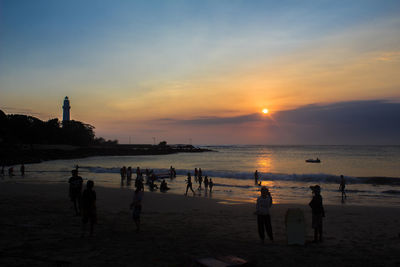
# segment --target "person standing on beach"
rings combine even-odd
[[[194,179],[197,184],[198,181],[198,172],[197,168],[195,168],[194,173]]]
[[[195,194],[195,193],[192,187],[191,175],[192,174],[188,173],[187,180],[186,179],[187,184],[185,196],[187,195],[188,190],[189,188],[192,192],[194,196]]]
[[[78,171],[75,169],[71,171],[72,177],[70,177],[68,183],[69,181],[70,186],[69,187],[69,196],[74,205],[74,208],[77,216],[80,214],[81,210],[81,205],[82,187],[83,181],[82,177],[78,176]]]
[[[14,176],[13,170],[14,172],[13,167],[10,167],[8,170],[8,174],[10,177]]]
[[[255,183],[257,186],[258,182],[259,176],[257,169],[254,174]]]
[[[340,192],[341,190],[342,196],[342,202],[344,202],[344,199],[347,198],[345,191],[346,183],[343,175],[340,176],[341,179],[339,187]]]
[[[125,166],[123,166],[120,170],[121,180],[121,184],[123,183],[126,177],[126,175],[127,171]]]
[[[142,206],[142,201],[144,193],[139,188],[135,188],[137,189],[135,190],[132,203],[130,205],[130,209],[133,209],[132,217],[135,223],[137,228],[136,231],[139,232],[140,228],[140,217]]]
[[[24,176],[25,174],[25,167],[23,163],[22,163],[20,168],[21,176]]]
[[[323,206],[322,197],[320,193],[321,189],[319,185],[314,185],[316,186],[310,186],[311,189],[313,193],[313,197],[309,205],[311,207],[312,211],[312,227],[314,230],[314,242],[322,242],[323,221],[323,217],[325,217],[324,207]]]
[[[198,180],[199,184],[198,190],[201,190],[201,187],[203,180],[202,176],[199,176]]]
[[[131,183],[132,175],[132,168],[129,166],[127,169],[127,184],[129,185]]]
[[[214,184],[211,178],[210,177],[209,182],[210,193],[212,193],[212,189]]]
[[[205,188],[205,192],[209,191],[208,190],[208,187],[209,183],[208,176],[205,176],[204,183]]]
[[[273,235],[272,230],[270,213],[270,209],[272,205],[272,198],[270,193],[267,187],[263,186],[261,189],[261,196],[257,198],[256,209],[257,218],[258,230],[259,236],[263,244],[265,237],[264,228],[265,226],[265,230],[271,241],[273,241]]]
[[[93,189],[94,185],[94,181],[88,180],[87,183],[86,189],[84,191],[82,195],[82,215],[83,213],[82,220],[82,233],[81,237],[84,237],[86,230],[86,225],[89,221],[90,225],[90,231],[89,236],[93,236],[93,233],[94,225],[97,221],[96,206],[96,193]]]

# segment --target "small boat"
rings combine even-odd
[[[320,163],[321,162],[319,158],[315,158],[317,159],[308,159],[304,161],[307,163]]]

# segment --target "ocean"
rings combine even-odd
[[[6,182],[63,183],[67,184],[71,169],[78,164],[80,175],[85,179],[90,179],[94,181],[96,186],[120,188],[124,190],[134,190],[133,185],[121,184],[119,171],[122,166],[131,166],[134,173],[138,165],[142,170],[147,168],[152,170],[156,173],[166,173],[171,165],[176,169],[177,176],[174,180],[166,179],[170,188],[167,194],[184,194],[186,186],[185,180],[187,172],[194,173],[194,168],[201,168],[203,173],[213,179],[214,185],[212,194],[203,190],[197,190],[198,185],[192,183],[198,197],[208,197],[220,199],[222,203],[233,205],[245,202],[254,202],[259,195],[260,186],[254,184],[254,171],[258,170],[261,183],[269,188],[275,203],[307,204],[312,196],[309,186],[319,184],[322,188],[322,194],[325,204],[357,205],[372,206],[392,206],[400,204],[400,146],[279,146],[257,145],[237,145],[233,146],[199,146],[213,150],[213,152],[193,153],[182,153],[166,155],[92,157],[80,159],[48,161],[36,164],[27,164],[25,177],[18,176],[19,166],[15,166],[16,176],[12,177],[4,176],[1,181]],[[342,202],[339,186],[340,175],[345,175],[347,198]],[[305,159],[319,158],[322,163],[306,163]]]

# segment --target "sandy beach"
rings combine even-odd
[[[195,260],[199,258],[234,255],[249,261],[255,266],[400,266],[400,260],[400,207],[325,206],[326,216],[324,223],[324,242],[320,244],[309,243],[313,237],[310,207],[303,205],[276,204],[271,208],[272,224],[275,239],[274,244],[268,241],[262,246],[257,233],[255,205],[231,203],[211,198],[145,192],[143,203],[142,228],[140,232],[136,232],[129,208],[133,190],[96,187],[98,222],[95,229],[95,236],[91,238],[80,238],[81,218],[74,216],[72,205],[68,198],[68,184],[33,184],[4,181],[0,183],[0,199],[1,213],[0,266],[7,266],[195,266]],[[292,207],[300,208],[304,211],[307,227],[307,244],[303,246],[288,246],[286,242],[284,216],[287,209]]]

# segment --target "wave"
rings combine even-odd
[[[259,172],[260,181],[289,181],[309,183],[327,183],[340,184],[340,176],[322,173],[318,174],[293,174],[271,173],[263,173]],[[351,184],[364,184],[387,185],[400,185],[400,178],[386,177],[359,177],[345,176],[346,183]],[[221,170],[208,170],[203,172],[203,176],[224,178],[244,180],[254,180],[254,172],[240,172]],[[82,166],[79,168],[85,169],[93,173],[114,173],[119,174],[121,168],[115,167],[108,168],[96,166]],[[176,174],[185,176],[189,171],[193,176],[193,170],[181,169],[176,169]],[[166,174],[170,169],[162,168],[155,168],[157,169],[152,169],[155,174]],[[132,170],[133,174],[137,173],[134,167]]]

